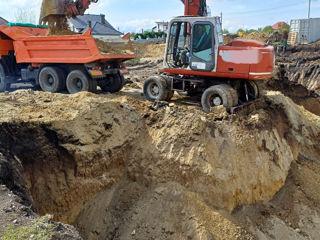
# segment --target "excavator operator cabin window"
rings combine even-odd
[[[171,65],[173,67],[180,67],[184,65],[186,61],[185,58],[186,53],[190,47],[190,24],[186,22],[174,22],[171,26],[168,44],[167,55],[167,63]]]
[[[202,24],[195,24],[193,28],[192,51],[193,55],[198,58],[202,59],[202,60],[207,62],[211,61],[212,57],[213,41],[213,26],[210,24],[206,24],[200,23]]]

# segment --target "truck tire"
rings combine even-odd
[[[166,81],[162,78],[157,76],[153,76],[153,77],[148,78],[144,84],[144,89],[143,87],[144,94],[147,100],[152,101],[159,100],[157,101],[162,101],[167,100],[169,92],[168,88],[167,90],[167,85]]]
[[[89,80],[89,76],[87,74],[80,70],[73,70],[68,74],[66,82],[67,89],[70,94],[74,94],[83,91],[93,92],[96,90],[97,84],[96,80],[90,79]]]
[[[65,72],[62,68],[56,67],[55,68],[59,76],[59,78],[61,82],[60,92],[62,90],[66,90],[66,77],[67,77]]]
[[[232,107],[233,105],[233,97],[232,97],[230,92],[229,91],[228,85],[222,84],[223,85],[218,85],[212,86],[205,90],[202,96],[201,101],[201,102],[203,109],[206,113],[210,113],[212,107],[218,106],[222,105],[228,109]]]
[[[43,68],[42,68],[39,74],[39,83],[42,90],[46,92],[56,93],[63,89],[63,77],[61,74],[61,73],[58,68],[54,67],[45,67]]]
[[[116,74],[116,75],[111,76],[107,79],[105,80],[101,83],[99,85],[102,90],[102,91],[106,92],[115,93],[120,91],[123,87],[125,83],[125,79],[124,79],[123,75]]]
[[[5,72],[1,63],[0,64],[0,92],[3,92],[9,89],[10,88],[10,84],[7,83]]]

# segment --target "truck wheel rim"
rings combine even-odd
[[[223,102],[220,96],[216,95],[212,95],[210,98],[210,106],[212,107],[219,106],[223,104]]]
[[[157,84],[155,83],[151,83],[148,88],[148,91],[149,95],[155,98],[157,98],[159,96],[160,90]]]
[[[79,79],[75,79],[75,85],[77,88],[81,90],[83,87],[82,81]]]

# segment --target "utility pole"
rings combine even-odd
[[[309,4],[308,15],[308,19],[310,19],[310,15],[311,7],[311,0],[309,0]]]

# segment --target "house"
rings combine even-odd
[[[103,39],[111,39],[120,38],[123,34],[115,29],[105,18],[105,15],[102,14],[98,15],[86,14],[84,15],[75,17],[68,20],[69,21],[70,29],[73,31],[81,34],[88,30],[90,28],[92,29],[92,33],[93,37]]]
[[[1,17],[0,18],[0,26],[7,25],[8,23],[8,21]]]
[[[157,25],[153,28],[152,29],[153,32],[163,32],[167,33],[169,24],[169,22],[164,22],[164,21],[162,22],[156,22]]]

